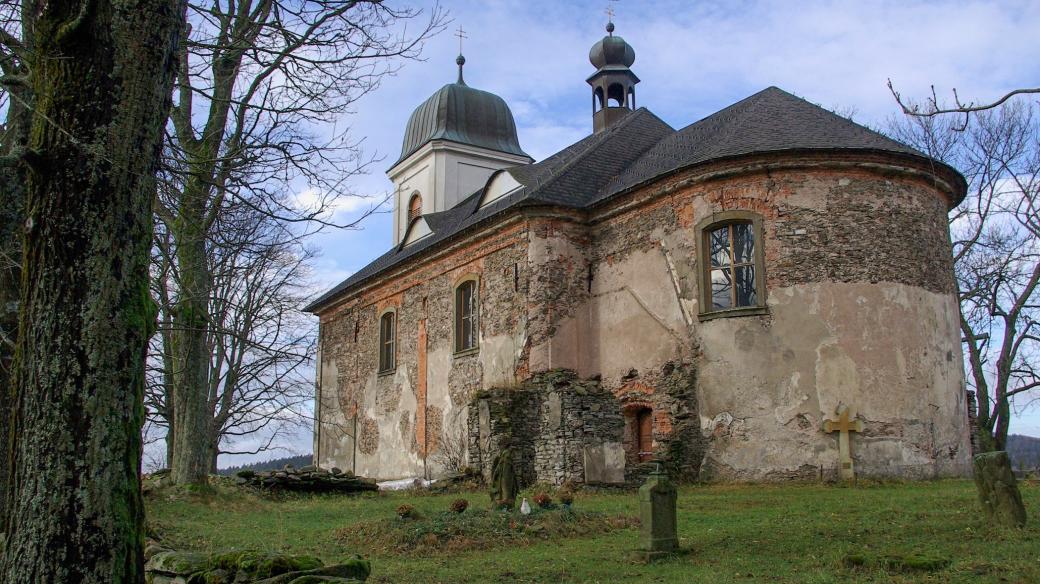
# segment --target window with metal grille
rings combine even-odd
[[[455,352],[462,352],[477,348],[478,344],[478,289],[476,280],[465,280],[455,290]]]

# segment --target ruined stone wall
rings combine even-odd
[[[495,453],[507,445],[512,449],[515,469],[522,486],[543,482],[558,485],[568,481],[575,483],[623,483],[626,477],[624,461],[616,454],[622,442],[623,421],[619,402],[595,380],[582,380],[571,370],[553,370],[538,374],[517,387],[489,389],[478,394],[469,414],[470,464],[489,477]]]
[[[474,393],[488,383],[503,384],[516,383],[526,332],[527,224],[515,221],[506,227],[488,232],[484,237],[458,246],[449,252],[361,291],[321,315],[320,397],[316,461],[322,466],[354,470],[359,475],[382,479],[443,474],[446,451],[466,444],[467,407]],[[475,276],[479,282],[479,351],[464,355],[455,355],[453,344],[454,287],[462,279]],[[385,374],[378,371],[379,317],[387,308],[396,311],[396,369]]]

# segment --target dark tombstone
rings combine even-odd
[[[651,561],[678,551],[677,524],[677,511],[676,507],[677,493],[676,489],[662,468],[660,461],[655,461],[656,467],[639,490],[639,506],[641,526],[641,543],[638,555],[646,561]]]
[[[988,518],[1000,525],[1011,527],[1024,527],[1026,522],[1026,511],[1012,470],[1007,452],[1003,451],[981,453],[973,457],[974,475],[981,505]]]

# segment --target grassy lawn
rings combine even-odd
[[[165,544],[184,550],[209,551],[242,548],[310,554],[332,562],[359,552],[369,557],[374,567],[369,582],[419,583],[492,582],[781,582],[799,583],[862,582],[1040,582],[1040,484],[1020,483],[1032,523],[1025,529],[1007,532],[988,526],[977,514],[974,485],[968,481],[864,485],[850,488],[819,485],[722,485],[681,487],[678,504],[680,542],[686,553],[648,566],[629,561],[627,553],[637,545],[638,529],[625,527],[601,534],[546,541],[535,538],[526,546],[513,541],[488,549],[452,553],[438,550],[399,554],[390,549],[351,549],[336,532],[355,523],[393,518],[397,506],[407,502],[431,518],[447,508],[456,497],[469,498],[471,509],[487,507],[487,496],[482,491],[460,495],[373,494],[361,496],[307,496],[270,499],[226,489],[209,496],[176,496],[164,491],[147,496],[148,522],[159,531]],[[871,557],[916,554],[950,560],[947,568],[931,572],[907,573],[875,567],[846,568],[841,560],[848,555]],[[617,516],[638,514],[635,492],[583,492],[577,495],[574,508]]]

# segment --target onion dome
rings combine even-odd
[[[608,35],[593,45],[590,51],[589,58],[592,65],[598,69],[602,69],[606,67],[621,67],[626,68],[631,67],[635,59],[635,50],[621,36],[613,36],[614,25],[610,22],[607,26]]]

